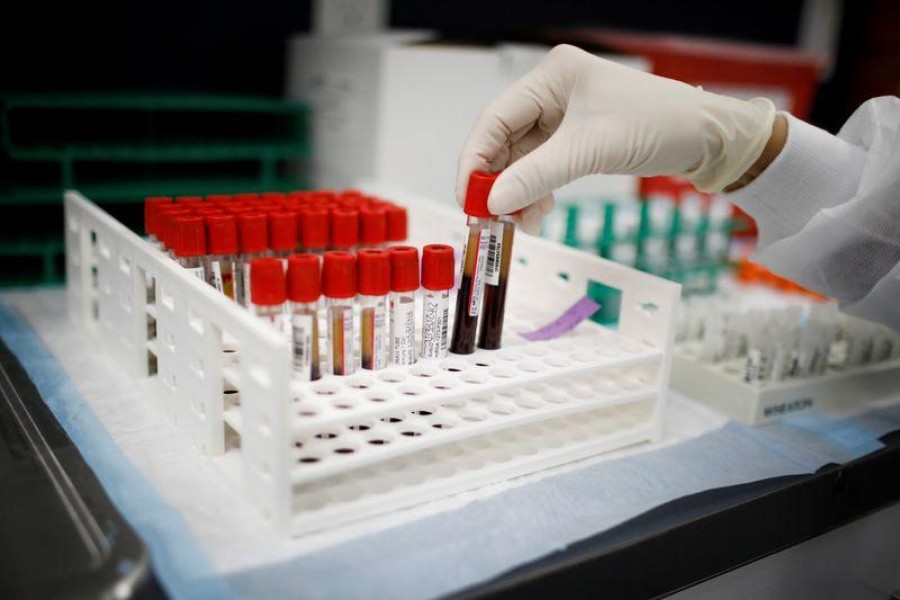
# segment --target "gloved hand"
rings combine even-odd
[[[458,162],[457,199],[462,206],[469,174],[474,170],[503,171],[492,188],[488,208],[495,214],[507,214],[527,206],[517,218],[524,231],[538,233],[542,217],[553,209],[552,190],[588,174],[684,175],[702,191],[719,191],[738,179],[760,157],[772,130],[776,110],[770,101],[762,98],[745,101],[713,94],[687,84],[632,69],[597,57],[572,46],[563,45],[553,48],[541,63],[490,104],[477,120]]]

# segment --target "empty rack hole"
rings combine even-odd
[[[349,387],[356,389],[360,389],[364,390],[372,387],[375,382],[371,378],[364,376],[354,376],[349,379],[346,383]]]
[[[455,359],[450,359],[442,362],[440,365],[441,368],[449,372],[463,372],[466,368],[466,364],[464,361]]]
[[[380,374],[379,377],[381,380],[390,383],[397,383],[402,382],[405,378],[405,374],[401,372],[397,371],[387,371]]]
[[[320,458],[315,456],[303,456],[305,457],[300,457],[298,460],[299,463],[309,464],[316,463],[320,461]]]
[[[445,390],[453,389],[456,385],[456,380],[446,377],[435,380],[430,384],[434,389]]]

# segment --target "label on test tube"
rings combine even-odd
[[[422,358],[441,358],[447,348],[449,313],[449,298],[444,296],[425,296],[424,301],[422,332]]]
[[[246,261],[243,265],[243,271],[242,276],[243,280],[244,300],[245,306],[250,306],[250,262]]]
[[[292,316],[293,367],[295,375],[304,380],[309,380],[311,376],[311,367],[313,320],[315,316],[308,314],[302,314]]]
[[[415,363],[415,302],[402,302],[391,300],[391,321],[393,356],[393,363],[399,365],[409,365]]]
[[[478,316],[480,310],[485,278],[485,264],[490,238],[490,232],[489,228],[480,229],[479,236],[479,240],[474,261],[474,270],[469,298],[468,309],[468,314],[473,317]],[[463,263],[463,270],[468,258],[464,256]]]
[[[375,369],[382,369],[387,368],[389,349],[386,345],[386,339],[384,333],[387,326],[387,312],[385,306],[376,306],[374,310],[374,325],[372,334],[374,337],[373,344]]]
[[[491,221],[489,228],[489,240],[485,268],[485,283],[489,285],[499,286],[500,268],[503,241],[504,223],[497,221]]]
[[[353,309],[343,310],[343,325],[342,329],[343,339],[343,356],[344,374],[352,374],[355,370],[353,347],[354,338],[353,323]]]

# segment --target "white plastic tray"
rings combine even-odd
[[[751,425],[762,424],[815,409],[836,409],[852,404],[866,404],[900,394],[900,360],[894,360],[857,367],[847,371],[832,369],[822,375],[756,383],[743,382],[744,362],[740,360],[713,364],[699,360],[697,342],[676,345],[673,360],[672,387],[715,408],[730,417]]]
[[[313,384],[292,379],[290,344],[267,325],[192,276],[73,190],[65,196],[69,305],[78,319],[88,324],[113,358],[145,386],[174,425],[224,472],[278,530],[295,535],[326,528],[551,467],[660,436],[679,291],[679,285],[542,240],[520,235],[515,243],[503,348],[374,372],[360,371],[349,377],[326,376]],[[559,340],[529,343],[516,334],[542,326],[584,295],[590,280],[622,290],[622,308],[617,332],[587,321]],[[428,200],[372,183],[366,190],[405,204],[410,210],[410,243],[461,243],[465,229],[462,215]]]

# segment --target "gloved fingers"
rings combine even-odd
[[[540,234],[542,226],[543,218],[552,211],[555,204],[553,195],[548,195],[522,210],[522,212],[513,217],[518,226],[525,232],[532,235],[536,235]]]
[[[550,136],[550,134],[541,129],[537,124],[524,135],[516,142],[510,146],[509,158],[507,166],[517,161],[544,143]]]
[[[489,210],[494,214],[510,214],[550,194],[556,189],[588,173],[584,172],[586,163],[575,155],[577,142],[560,129],[542,144],[507,167],[494,184],[489,199]]]
[[[489,170],[492,164],[502,162],[497,160],[503,149],[519,142],[521,137],[527,136],[536,124],[546,132],[553,132],[562,119],[565,110],[557,103],[558,94],[548,88],[548,80],[539,65],[490,103],[477,119],[462,150],[458,164],[456,191],[457,202],[462,207],[470,172],[477,170]]]
[[[521,230],[530,235],[538,235],[541,230],[543,217],[535,204],[527,207],[518,215],[514,219]]]

